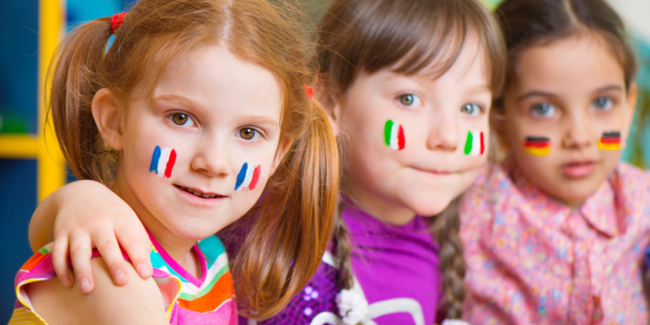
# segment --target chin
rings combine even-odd
[[[440,213],[446,209],[452,200],[452,198],[446,199],[436,198],[432,199],[430,195],[427,200],[423,199],[416,203],[410,204],[409,208],[416,214],[422,216],[429,217],[434,216]]]

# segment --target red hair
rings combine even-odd
[[[275,75],[282,88],[281,143],[290,143],[290,149],[269,181],[255,220],[236,255],[231,256],[231,267],[240,306],[244,315],[263,319],[278,313],[315,273],[330,236],[338,191],[338,153],[335,139],[324,110],[305,93],[305,83],[310,82],[312,74],[308,68],[303,45],[298,32],[283,16],[287,9],[279,10],[265,0],[142,0],[131,9],[116,32],[113,45],[106,51],[107,43],[112,34],[110,16],[95,20],[73,29],[63,44],[53,73],[50,106],[58,140],[69,166],[77,178],[95,180],[109,185],[115,176],[116,153],[103,142],[91,112],[91,101],[99,89],[108,88],[118,96],[121,106],[127,108],[130,100],[149,97],[164,67],[173,58],[205,45],[219,45],[227,47],[238,58],[264,67]]]

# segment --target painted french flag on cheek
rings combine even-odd
[[[259,165],[253,169],[248,163],[244,163],[237,177],[236,183],[235,190],[244,189],[254,190],[258,182],[260,175],[261,170],[261,166]]]
[[[176,158],[176,153],[174,149],[170,148],[161,148],[160,146],[156,146],[153,155],[149,170],[149,172],[155,172],[160,178],[165,177],[170,178],[172,171]]]

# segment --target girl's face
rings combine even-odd
[[[407,223],[417,214],[427,216],[438,214],[456,197],[466,190],[473,181],[479,168],[485,161],[486,155],[465,155],[464,151],[469,130],[474,133],[480,147],[480,135],[482,131],[486,146],[489,133],[487,115],[492,98],[484,63],[484,54],[480,47],[477,38],[468,38],[457,60],[451,69],[437,79],[431,78],[430,69],[426,69],[419,74],[408,76],[384,69],[372,74],[360,73],[348,90],[335,102],[334,113],[346,151],[345,187],[362,208],[382,221],[397,224]]]
[[[175,59],[165,68],[150,100],[132,103],[121,120],[120,141],[116,149],[120,150],[119,168],[116,190],[132,207],[152,232],[168,229],[174,236],[193,241],[210,236],[246,213],[259,198],[267,181],[280,159],[281,154],[276,155],[280,137],[281,95],[280,87],[273,74],[260,66],[240,60],[222,46],[208,46],[191,52],[187,55]],[[164,174],[166,156],[164,148],[174,149],[176,157],[169,179]],[[154,153],[157,146],[161,149],[160,158],[156,159]],[[242,171],[244,164],[248,167],[248,174]],[[160,233],[154,233],[159,241]]]
[[[514,80],[506,91],[504,98],[505,118],[502,129],[511,152],[517,164],[527,178],[545,192],[572,207],[578,207],[587,196],[594,192],[612,171],[620,158],[633,116],[636,97],[636,88],[633,84],[631,89],[626,89],[624,72],[618,60],[613,56],[603,38],[593,33],[583,33],[543,45],[531,47],[522,51],[516,63]],[[550,141],[550,151],[538,153],[543,156],[530,155],[524,145],[527,137],[545,137]],[[607,149],[617,149],[615,131],[620,133],[620,150],[602,150]],[[610,133],[609,141],[603,137],[603,133]]]

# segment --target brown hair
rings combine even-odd
[[[585,30],[596,32],[602,36],[621,65],[623,69],[627,89],[636,76],[637,70],[637,62],[632,48],[628,41],[623,22],[613,9],[603,0],[505,0],[496,10],[496,16],[501,26],[505,39],[508,52],[508,68],[507,83],[512,82],[513,72],[519,53],[526,48],[542,43],[547,43],[570,36]],[[502,104],[499,100],[498,107],[502,109]]]
[[[202,46],[223,45],[239,58],[262,66],[274,73],[283,90],[281,140],[291,144],[289,151],[271,177],[257,210],[259,215],[235,256],[231,256],[231,267],[240,306],[244,315],[256,318],[267,318],[280,311],[307,282],[319,265],[330,235],[338,191],[338,158],[336,141],[323,108],[305,94],[304,89],[311,76],[299,32],[284,15],[290,12],[286,7],[280,10],[264,0],[142,0],[131,9],[116,33],[113,45],[106,51],[107,42],[111,36],[110,17],[95,20],[74,29],[64,43],[53,74],[50,105],[57,136],[70,168],[79,179],[89,179],[110,184],[115,171],[111,166],[116,154],[103,142],[91,113],[91,102],[98,89],[107,88],[116,93],[124,108],[134,97],[149,98],[164,66],[173,58]]]
[[[491,91],[499,95],[503,84],[505,68],[505,47],[497,25],[487,10],[475,0],[433,0],[429,1],[409,0],[402,1],[380,0],[375,1],[355,0],[336,0],[326,11],[318,26],[318,47],[317,58],[321,76],[334,99],[346,92],[358,74],[363,71],[371,74],[385,68],[407,75],[417,74],[433,66],[433,77],[439,77],[452,67],[460,53],[469,34],[476,34],[485,52],[486,67],[489,71]],[[437,216],[432,226],[433,237],[440,243],[440,268],[443,274],[443,284],[445,312],[449,318],[460,318],[464,293],[465,264],[462,255],[462,245],[459,239],[459,220],[455,200],[446,211]],[[334,235],[337,249],[336,254],[341,263],[341,288],[351,288],[350,247],[346,227],[340,216],[335,225]]]

